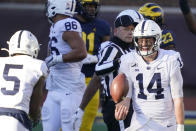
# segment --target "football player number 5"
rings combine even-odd
[[[23,69],[23,65],[6,64],[5,63],[5,67],[3,73],[3,78],[7,81],[9,81],[14,82],[14,86],[13,90],[9,90],[5,88],[7,87],[3,87],[2,86],[1,91],[4,95],[16,95],[14,94],[18,93],[20,85],[20,79],[19,81],[18,77],[14,76],[10,76],[8,75],[11,68],[12,69],[14,70],[15,69],[19,70],[17,69]]]

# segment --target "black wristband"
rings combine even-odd
[[[188,14],[190,12],[190,8],[187,0],[179,0],[179,4],[181,9],[184,15],[185,13],[185,15]]]

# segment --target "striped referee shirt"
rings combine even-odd
[[[104,88],[105,95],[109,98],[111,98],[110,91],[110,86],[112,82],[113,79],[117,76],[118,72],[119,64],[117,61],[122,55],[127,53],[131,51],[132,50],[131,45],[130,43],[126,43],[119,39],[120,38],[114,37],[110,40],[112,41],[107,41],[101,44],[100,50],[99,51],[98,58],[99,60],[97,64],[96,63],[95,72],[96,74],[101,77],[101,82]]]

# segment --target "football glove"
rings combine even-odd
[[[47,66],[49,69],[52,65],[53,66],[58,63],[63,62],[63,60],[62,55],[51,55],[49,56],[45,59],[45,61]]]
[[[81,61],[83,62],[81,63],[86,64],[97,63],[98,61],[98,59],[96,55],[87,54],[87,57]]]
[[[81,125],[82,119],[84,112],[81,108],[78,108],[76,112],[74,113],[73,120],[73,128],[75,131],[79,131]]]

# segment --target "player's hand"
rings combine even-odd
[[[48,67],[48,68],[52,66],[53,66],[58,63],[63,62],[63,60],[62,55],[52,55],[48,56],[45,60],[46,64]]]
[[[73,127],[74,131],[79,131],[81,125],[82,119],[84,112],[82,109],[78,108],[76,112],[74,113],[73,120]]]
[[[130,98],[128,98],[126,97],[125,99],[120,102],[121,103],[116,104],[115,112],[115,116],[116,120],[124,120],[126,117],[129,111],[130,103]]]
[[[96,55],[87,54],[87,57],[81,61],[83,62],[81,63],[86,64],[97,63],[98,61],[98,59]]]

